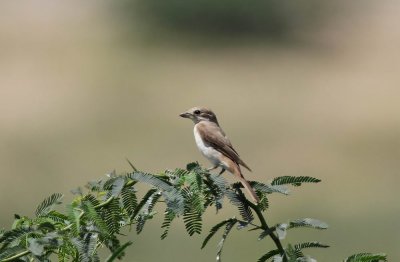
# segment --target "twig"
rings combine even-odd
[[[27,255],[27,254],[31,252],[28,250],[26,250],[22,252],[11,257],[1,260],[1,262],[12,261],[20,257]]]
[[[267,231],[270,231],[269,235],[274,242],[281,255],[283,259],[283,262],[288,262],[288,260],[284,249],[279,239],[274,233],[268,225],[261,211],[258,206],[246,199],[245,198],[246,203],[254,210],[257,215],[257,216],[259,219],[261,224],[261,228]]]

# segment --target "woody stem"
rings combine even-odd
[[[271,230],[271,229],[266,222],[266,221],[259,207],[255,204],[251,202],[246,199],[247,204],[254,210],[261,224],[261,228],[266,231],[270,231],[269,235],[274,242],[276,246],[279,251],[280,255],[282,256],[283,262],[287,262],[288,260],[284,249],[281,242],[280,242],[279,238],[275,235],[274,230]]]

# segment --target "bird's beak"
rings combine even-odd
[[[178,116],[185,118],[190,118],[191,116],[191,114],[187,112],[183,112],[185,113],[182,113]]]

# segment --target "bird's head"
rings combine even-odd
[[[191,119],[195,124],[196,124],[202,121],[206,121],[213,122],[217,124],[218,124],[218,122],[216,116],[210,109],[203,107],[194,107],[179,115],[182,117]]]

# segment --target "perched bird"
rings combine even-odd
[[[240,157],[219,125],[216,115],[209,109],[202,107],[194,107],[179,115],[182,117],[191,119],[194,123],[194,135],[197,146],[200,151],[214,166],[208,170],[210,171],[219,167],[222,168],[221,174],[226,170],[237,177],[245,188],[247,189],[253,200],[258,203],[259,199],[254,190],[245,178],[244,178],[240,168],[240,165],[251,171],[251,170]]]

